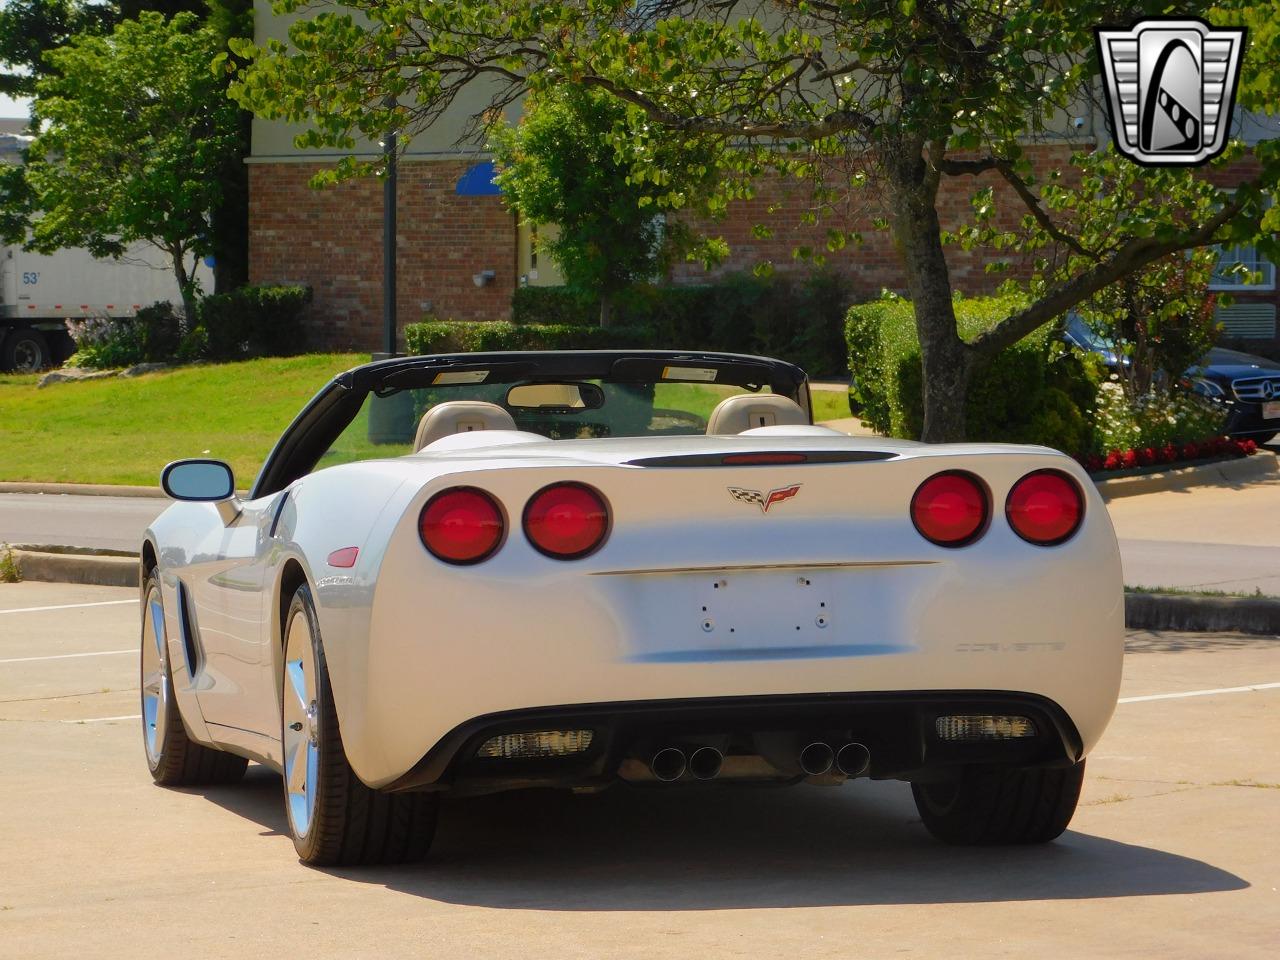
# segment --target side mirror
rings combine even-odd
[[[234,497],[234,480],[231,468],[222,461],[203,459],[190,459],[172,462],[165,467],[160,478],[161,487],[167,495],[175,500],[197,502],[216,502]]]
[[[209,502],[215,504],[224,524],[230,524],[241,512],[235,493],[233,472],[229,465],[222,461],[207,459],[190,459],[172,462],[163,469],[160,480],[163,491],[172,499],[188,502]]]

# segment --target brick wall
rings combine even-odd
[[[250,166],[250,281],[307,283],[316,291],[311,321],[312,346],[372,350],[381,348],[381,181],[366,179],[317,192],[307,185],[316,164],[261,164]],[[431,313],[444,319],[507,319],[516,280],[516,222],[497,196],[456,196],[454,185],[470,164],[466,161],[403,161],[399,170],[398,317],[400,328]],[[861,231],[865,241],[827,255],[829,268],[848,276],[855,300],[875,297],[882,288],[904,289],[902,266],[889,233],[874,229],[872,217],[883,214],[873,186],[850,195],[815,227],[801,221],[809,203],[805,184],[763,181],[754,199],[733,204],[729,218],[706,228],[725,237],[732,251],[728,262],[710,273],[697,264],[675,266],[671,279],[677,283],[698,283],[770,259],[778,272],[813,269],[793,259],[792,251],[802,243],[824,252],[828,225]],[[1013,228],[1026,210],[997,173],[944,179],[938,204],[944,230],[971,221],[970,195],[980,186],[995,186],[998,224]],[[1008,274],[988,274],[983,267],[991,253],[946,247],[954,287],[969,294],[990,292]],[[1066,165],[1072,148],[1063,144],[1029,148],[1038,173]],[[478,289],[471,278],[482,270],[494,270],[496,279]],[[1237,300],[1276,302],[1277,293],[1239,294]],[[755,223],[767,223],[775,233],[769,240],[752,236]],[[1224,174],[1224,183],[1238,182],[1249,172],[1244,168]]]
[[[312,347],[379,350],[382,338],[382,182],[369,177],[324,190],[311,189],[307,182],[320,166],[295,163],[250,165],[249,277],[252,283],[304,283],[315,290],[309,321]],[[418,321],[428,312],[442,318],[487,319],[508,317],[515,283],[515,220],[496,196],[457,196],[454,186],[471,163],[451,160],[401,162],[398,172],[397,313],[399,327]],[[472,276],[485,270],[495,271],[494,280],[477,288]]]

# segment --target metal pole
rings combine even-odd
[[[390,130],[385,137],[383,146],[386,159],[383,198],[383,253],[384,261],[383,294],[384,350],[388,356],[395,356],[397,344],[397,303],[396,298],[397,256],[396,246],[397,226],[397,134]]]

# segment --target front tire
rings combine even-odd
[[[428,793],[391,794],[369,788],[354,773],[346,760],[311,591],[305,583],[297,589],[287,613],[282,698],[281,737],[283,748],[283,785],[289,831],[301,861],[316,866],[401,863],[420,860],[426,855],[434,836],[438,798]]]
[[[934,784],[913,784],[912,789],[917,808],[925,826],[934,837],[948,843],[960,845],[1034,844],[1052,841],[1063,833],[1075,812],[1086,766],[1083,760],[1067,768],[1047,768],[963,769],[960,779]]]
[[[163,786],[185,786],[231,784],[241,781],[247,766],[246,758],[203,746],[188,736],[174,693],[159,574],[153,569],[146,574],[142,618],[140,670],[141,710],[145,754],[154,782]]]

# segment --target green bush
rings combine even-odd
[[[966,402],[966,434],[969,440],[1043,444],[1077,455],[1090,448],[1096,373],[1057,339],[1051,326],[1037,331],[1001,353],[972,378]],[[862,406],[862,417],[878,431],[895,437],[918,438],[923,430],[923,390],[919,345],[911,303],[893,295],[851,307],[847,314],[846,337],[853,380],[852,394]],[[1016,297],[955,298],[955,307],[960,335],[969,339],[1008,316],[1020,303]]]
[[[652,347],[654,343],[653,331],[647,328],[623,327],[600,328],[565,324],[518,324],[502,321],[447,321],[432,320],[405,327],[405,341],[410,354],[431,354],[494,351],[632,348]]]
[[[849,298],[846,282],[836,274],[818,273],[802,278],[779,276],[764,278],[739,273],[713,284],[690,286],[637,285],[618,297],[617,313],[625,329],[649,328],[653,334],[652,346],[734,352],[770,356],[796,363],[813,376],[845,374],[844,314]],[[596,306],[580,299],[563,287],[519,288],[513,299],[513,320],[517,325],[594,326],[598,313]]]
[[[107,369],[130,366],[141,363],[169,362],[175,358],[182,337],[181,320],[170,302],[158,302],[152,305],[139,309],[133,317],[95,317],[67,321],[67,328],[77,347],[70,365],[94,369]]]
[[[205,354],[209,359],[228,360],[268,356],[286,356],[301,353],[305,345],[303,315],[311,299],[311,289],[303,286],[246,286],[227,293],[208,296],[199,301],[196,327],[204,330]]]

